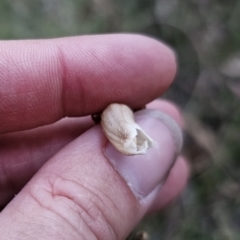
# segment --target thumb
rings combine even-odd
[[[131,156],[123,156],[114,149],[104,136],[100,126],[96,126],[86,132],[63,149],[47,162],[24,188],[0,214],[0,230],[2,239],[117,239],[124,239],[149,209],[157,195],[166,176],[174,162],[181,143],[181,133],[175,122],[164,114],[154,110],[144,110],[136,113],[136,119],[139,124],[155,141],[154,147],[148,150],[145,155]]]

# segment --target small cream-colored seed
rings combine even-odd
[[[134,118],[133,112],[127,105],[114,103],[108,106],[103,112],[101,116],[101,123],[103,131],[108,139],[117,150],[123,154],[128,155],[135,155],[142,154],[146,153],[147,149],[153,146],[153,140],[143,131],[139,125],[135,123]]]

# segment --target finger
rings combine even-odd
[[[157,211],[165,207],[178,197],[183,190],[187,183],[189,175],[189,167],[186,161],[183,157],[179,157],[174,165],[171,170],[164,184],[161,189],[161,190],[155,199],[150,209],[149,208],[149,212]]]
[[[82,133],[94,125],[90,117],[83,117],[85,118],[76,119],[66,118],[54,124],[26,131],[2,135],[0,138],[0,176],[1,174],[0,183],[0,208],[6,205],[32,177],[45,162],[63,147]],[[148,107],[156,109],[166,113],[170,116],[177,122],[180,124],[182,122],[179,111],[173,104],[163,100],[156,100],[146,106]]]
[[[81,118],[66,118],[61,120],[54,124],[31,130],[11,133],[0,136],[0,208],[7,204],[31,178],[46,161],[62,148],[75,138],[94,125],[90,117],[83,117]]]
[[[68,239],[124,239],[147,211],[158,193],[161,183],[172,164],[177,151],[176,132],[172,132],[162,120],[164,114],[151,110],[144,110],[136,114],[137,121],[141,126],[155,141],[156,145],[144,155],[132,156],[124,156],[119,153],[108,143],[99,126],[93,128],[87,131],[63,149],[50,160],[43,167],[25,187],[2,212],[0,216],[0,230],[4,239],[22,237],[32,238],[37,236],[41,239],[57,239],[61,238]]]
[[[76,37],[50,40],[4,41],[0,43],[0,50],[1,56],[0,63],[1,81],[0,88],[0,133],[23,130],[52,123],[65,116],[83,116],[101,111],[108,103],[119,102],[127,104],[134,108],[139,108],[162,94],[171,83],[176,71],[175,57],[172,51],[160,42],[143,36],[118,34],[111,35]]]

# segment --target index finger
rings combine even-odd
[[[98,112],[112,102],[124,103],[136,108],[143,106],[163,93],[171,83],[176,71],[175,57],[172,51],[163,44],[157,41],[143,36],[124,34],[88,36],[46,40],[4,41],[0,42],[0,133],[23,130],[32,128],[52,123],[66,116],[82,116]]]

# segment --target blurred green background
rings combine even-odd
[[[48,0],[0,0],[0,39],[16,39],[49,38],[76,35],[118,32],[128,32],[145,34],[164,41],[175,50],[178,58],[179,68],[175,82],[163,97],[171,100],[178,104],[182,110],[186,121],[185,142],[184,154],[188,157],[192,171],[189,183],[179,199],[162,212],[146,218],[134,231],[145,230],[149,235],[151,240],[163,239],[180,240],[207,240],[240,239],[240,160],[240,35],[240,1],[232,0],[226,1],[214,0],[188,0],[182,1],[170,0]],[[133,239],[134,233],[128,239]]]

